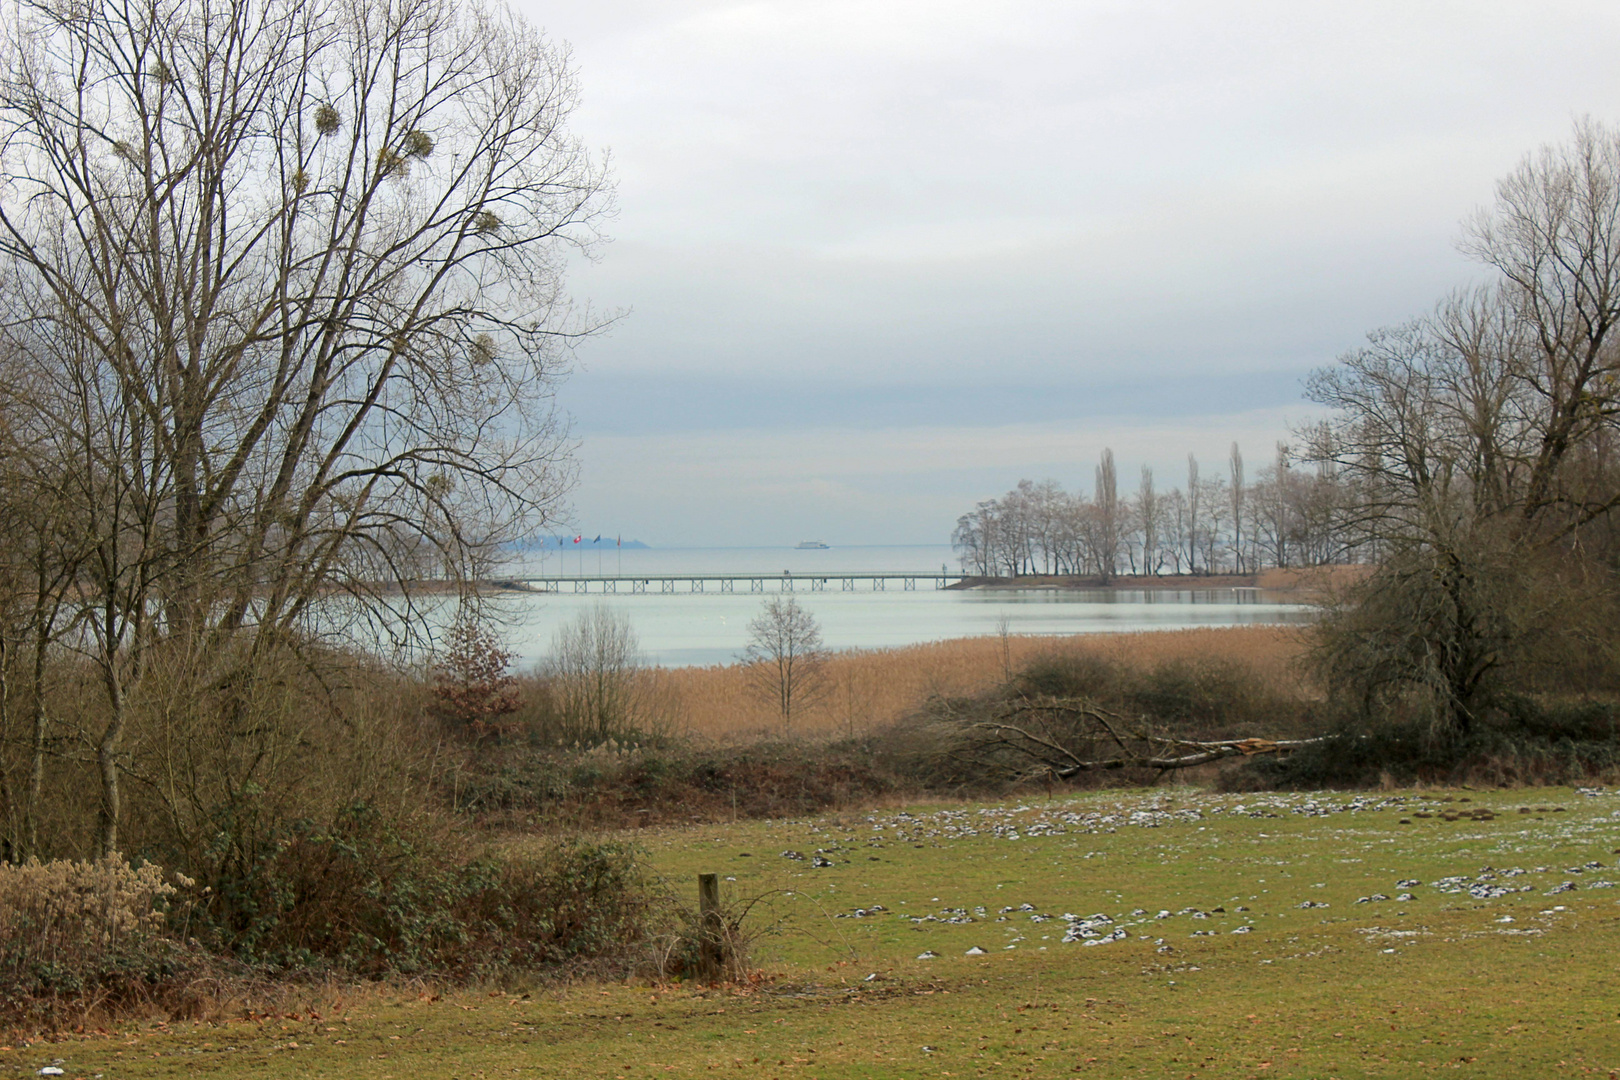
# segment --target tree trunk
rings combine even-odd
[[[126,721],[124,696],[116,673],[109,671],[106,676],[110,716],[109,721],[97,745],[97,762],[101,791],[101,801],[94,847],[94,857],[104,858],[118,852],[118,834],[121,811],[120,771],[117,759]]]

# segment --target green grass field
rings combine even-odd
[[[410,1078],[791,1075],[830,1077],[1122,1076],[1203,1077],[1620,1076],[1620,791],[1208,795],[1184,788],[986,805],[916,807],[804,820],[642,831],[648,864],[693,902],[698,872],[722,873],[730,900],[753,899],[754,962],[770,976],[748,991],[636,984],[445,996],[376,993],[314,1004],[314,1011],[217,1025],[135,1026],[0,1051],[0,1072],[24,1076],[59,1058],[66,1075]]]

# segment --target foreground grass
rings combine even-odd
[[[755,942],[755,957],[774,979],[749,992],[645,985],[580,986],[544,992],[338,999],[292,1014],[214,1025],[137,1026],[0,1051],[0,1074],[25,1074],[60,1057],[68,1076],[618,1077],[802,1074],[815,1077],[1078,1076],[1402,1077],[1455,1070],[1478,1076],[1610,1075],[1619,1071],[1620,793],[1564,792],[1213,796],[1187,791],[1113,793],[999,806],[922,807],[817,820],[643,831],[650,863],[688,896],[700,871],[721,871],[733,900],[764,897],[748,921],[773,932]],[[1490,808],[1493,821],[1418,815]]]

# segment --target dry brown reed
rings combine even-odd
[[[1152,668],[1176,661],[1208,660],[1239,661],[1249,666],[1260,680],[1282,692],[1304,693],[1296,662],[1305,647],[1297,629],[1257,626],[1054,637],[1013,636],[964,638],[891,649],[855,650],[835,654],[826,662],[827,692],[810,708],[794,714],[792,726],[785,730],[771,708],[751,692],[746,671],[739,665],[671,669],[661,672],[662,690],[676,697],[686,734],[727,742],[788,734],[820,738],[860,735],[909,711],[931,698],[969,695],[996,686],[1037,656],[1063,652],[1091,653],[1127,667]]]
[[[1342,564],[1303,568],[1272,568],[1255,575],[1255,585],[1263,590],[1274,592],[1292,592],[1300,594],[1298,600],[1304,601],[1338,592],[1366,578],[1375,568],[1369,564]]]

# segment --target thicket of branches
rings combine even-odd
[[[935,788],[994,789],[1031,782],[1065,782],[1082,786],[1152,783],[1166,774],[1232,760],[1284,754],[1319,741],[1313,706],[1293,689],[1272,684],[1244,662],[1174,659],[1153,664],[1115,662],[1080,650],[1058,647],[1026,664],[1003,684],[975,695],[931,700],[911,716],[896,723],[880,741],[882,753],[900,771]]]
[[[1203,475],[1196,457],[1189,455],[1186,487],[1159,488],[1152,468],[1143,465],[1135,493],[1121,492],[1112,450],[1105,450],[1097,467],[1092,493],[1068,492],[1056,480],[1022,481],[1002,498],[983,501],[957,521],[952,541],[966,570],[983,576],[1082,575],[1109,579],[1120,573],[1148,575],[1179,574],[1252,573],[1264,568],[1326,565],[1362,558],[1357,535],[1346,526],[1349,492],[1328,462],[1306,467],[1287,445],[1278,445],[1274,459],[1248,481],[1240,448],[1234,443],[1222,474]]]

